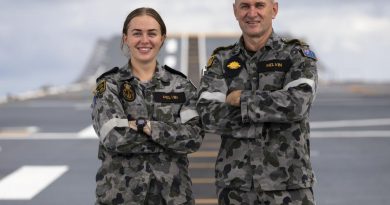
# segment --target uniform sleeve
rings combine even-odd
[[[302,55],[302,51],[292,50],[294,54],[292,58],[293,63],[290,69],[286,74],[285,78],[285,82],[281,90],[271,91],[263,91],[259,90],[253,93],[250,91],[243,91],[241,97],[241,107],[243,122],[251,122],[255,123],[270,122],[284,122],[299,121],[308,116],[308,112],[315,96],[318,79],[317,73],[316,60]]]
[[[229,134],[232,130],[236,130],[242,126],[241,113],[240,109],[229,105],[230,104],[225,103],[226,98],[226,94],[228,91],[228,87],[226,83],[225,79],[222,73],[222,65],[216,56],[212,64],[205,73],[202,77],[200,84],[199,93],[199,98],[197,104],[197,109],[200,115],[203,126],[206,131],[219,134]]]
[[[199,115],[196,110],[197,92],[195,86],[192,85],[192,83],[188,82],[185,89],[186,96],[186,100],[180,110],[180,120],[175,122],[151,121],[152,140],[166,148],[176,153],[183,154],[193,153],[199,149],[202,142],[204,136],[204,132],[201,126]]]
[[[100,142],[106,149],[110,151],[124,154],[132,152],[132,148],[147,141],[147,137],[138,133],[130,128],[128,125],[128,120],[126,115],[125,115],[123,107],[118,97],[118,87],[114,81],[104,79],[99,82],[97,86],[99,89],[95,95],[92,112],[92,116],[93,126],[100,140]]]

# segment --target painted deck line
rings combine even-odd
[[[218,151],[198,151],[194,153],[188,155],[189,158],[213,158],[217,157]]]
[[[90,139],[98,139],[98,137],[92,125],[91,125],[87,127],[82,130],[77,134],[79,138]]]
[[[350,120],[323,121],[311,122],[311,126],[312,130],[311,135],[314,138],[348,138],[379,137],[381,138],[386,137],[390,137],[390,130],[364,130],[360,131],[352,130],[335,131],[331,130],[323,131],[316,131],[315,129],[327,128],[326,129],[351,127],[364,127],[383,126],[390,125],[390,118],[383,118],[379,119],[372,119]],[[42,140],[59,139],[63,140],[70,139],[68,140],[81,139],[88,139],[99,140],[94,130],[92,125],[90,125],[76,133],[38,133],[39,128],[35,126],[15,128],[0,128],[0,140]],[[219,149],[220,139],[217,135],[210,135],[212,136],[204,140],[203,146],[204,148]],[[215,153],[206,152],[202,153],[198,152],[189,156],[191,157],[216,157]]]
[[[389,138],[390,136],[390,131],[386,130],[380,131],[382,130],[363,130],[361,131],[326,131],[322,132],[320,131],[316,131],[311,133],[311,138]]]
[[[218,200],[215,198],[216,199],[212,198],[202,198],[198,199],[195,199],[195,204],[206,205],[211,205],[218,204]]]
[[[310,125],[311,129],[330,128],[334,128],[353,127],[360,127],[375,126],[379,126],[390,125],[390,118],[383,118],[381,119],[372,119],[352,120],[345,120],[327,121],[323,121],[311,122]]]
[[[0,200],[30,200],[33,198],[62,175],[68,170],[68,166],[23,166],[7,176],[0,180]]]
[[[213,162],[214,163],[200,162],[191,162],[189,165],[189,169],[214,169],[215,167],[215,163]]]
[[[30,135],[39,131],[39,128],[35,126],[28,126],[26,127],[0,127],[0,137],[6,137],[4,136],[15,137],[24,137]]]
[[[214,184],[215,182],[215,178],[192,178],[192,183],[195,184]]]

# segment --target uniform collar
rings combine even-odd
[[[267,47],[271,49],[275,49],[279,46],[276,45],[280,45],[281,39],[281,37],[277,35],[273,30],[271,34],[271,35],[266,44],[265,47]]]
[[[268,49],[272,49],[276,48],[276,45],[280,44],[280,43],[282,39],[272,30],[271,36],[269,38],[266,43],[264,47]],[[241,51],[239,50],[245,51],[244,41],[243,36],[241,36],[234,49],[233,54],[234,55],[238,54]]]
[[[119,80],[121,81],[132,80],[136,77],[132,74],[131,67],[130,63],[128,64],[127,64],[123,66],[119,69]]]
[[[131,65],[130,61],[129,63],[123,66],[119,69],[119,79],[120,81],[133,80],[135,77],[132,72]],[[171,79],[171,77],[165,69],[157,62],[156,71],[151,81],[154,81],[155,79],[160,80],[164,82],[169,82]]]
[[[157,63],[157,66],[155,74],[153,77],[154,80],[154,78],[160,80],[164,82],[170,82],[172,79],[170,74],[169,76],[169,74],[163,66],[159,65],[159,63]]]

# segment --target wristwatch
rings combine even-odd
[[[136,122],[137,130],[137,131],[142,133],[143,132],[143,128],[145,127],[147,123],[146,119],[141,117],[141,118],[136,119],[135,124]]]

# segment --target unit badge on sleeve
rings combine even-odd
[[[103,80],[98,83],[94,92],[95,96],[100,96],[98,97],[102,96],[106,89],[106,82],[107,81]]]

